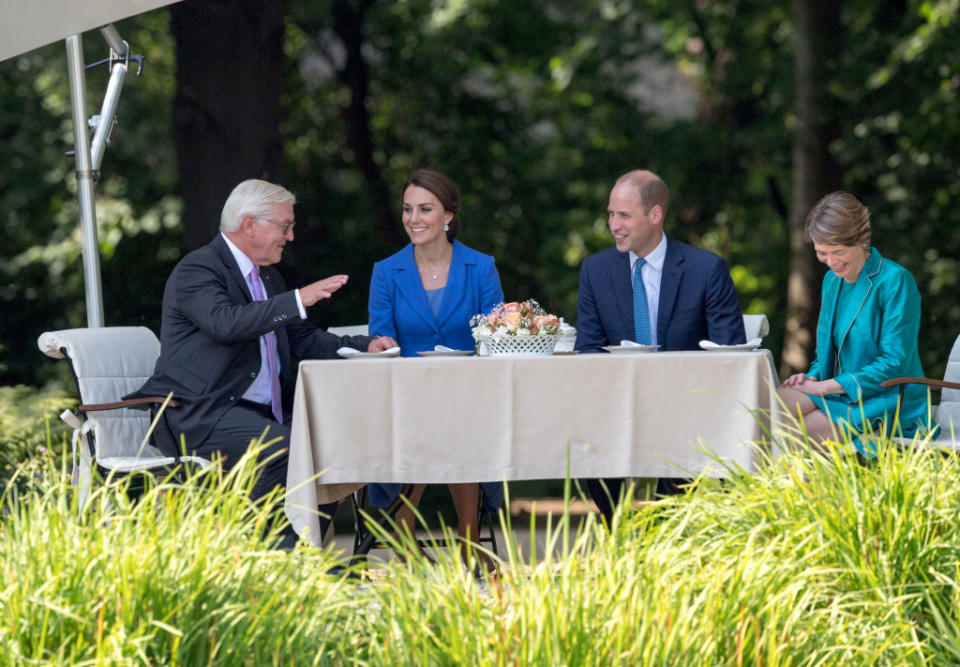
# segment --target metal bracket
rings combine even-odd
[[[76,170],[76,177],[78,181],[86,179],[89,179],[94,181],[98,181],[100,177],[100,170]]]

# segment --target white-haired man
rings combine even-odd
[[[247,180],[234,187],[223,208],[219,234],[207,245],[184,256],[168,278],[162,300],[161,353],[153,376],[131,397],[173,394],[182,406],[165,412],[163,425],[156,430],[157,445],[169,456],[180,450],[181,436],[188,452],[208,457],[220,455],[229,469],[266,429],[265,441],[281,438],[260,455],[265,462],[252,494],[255,499],[285,484],[290,415],[295,379],[291,358],[334,358],[339,347],[346,346],[378,352],[397,345],[390,337],[338,337],[306,322],[306,309],[329,297],[347,282],[347,275],[335,275],[290,291],[273,265],[280,261],[285,244],[294,240],[294,195],[280,186],[259,180]]]

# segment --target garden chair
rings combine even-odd
[[[897,443],[906,446],[928,446],[956,452],[960,450],[960,335],[953,344],[948,360],[943,380],[907,377],[895,378],[881,382],[882,387],[898,386],[902,403],[904,390],[908,384],[918,383],[941,391],[941,402],[932,408],[932,416],[941,427],[936,439],[925,440],[921,438],[893,438]]]
[[[155,335],[146,327],[102,327],[73,329],[45,332],[38,338],[38,348],[49,357],[68,360],[76,382],[80,403],[76,413],[67,409],[60,417],[73,428],[73,480],[80,488],[80,507],[87,497],[94,472],[100,477],[131,475],[148,471],[166,472],[178,469],[182,461],[206,467],[210,461],[196,456],[165,456],[151,444],[149,436],[151,421],[150,408],[164,404],[168,397],[147,397],[123,401],[121,397],[140,388],[153,371],[161,347]],[[130,491],[135,494],[143,485],[132,478]],[[170,401],[167,410],[177,405],[175,401]],[[162,426],[162,416],[157,427]]]
[[[768,334],[770,329],[767,317],[763,314],[743,314],[743,321],[747,342],[756,338],[763,338]]]

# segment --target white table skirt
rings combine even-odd
[[[563,478],[569,473],[573,477],[655,477],[724,476],[710,452],[749,471],[759,456],[755,444],[769,427],[777,382],[769,351],[750,352],[685,352],[526,357],[447,357],[305,361],[300,366],[294,406],[285,510],[297,532],[317,538],[316,505],[338,499],[367,482],[441,483]]]

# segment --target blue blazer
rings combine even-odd
[[[821,309],[817,328],[816,357],[807,374],[819,380],[834,379],[843,387],[845,394],[810,397],[835,423],[844,421],[860,432],[866,422],[876,427],[884,417],[889,430],[898,403],[898,388],[880,388],[881,381],[901,376],[920,377],[924,375],[918,352],[918,339],[921,311],[921,299],[914,277],[899,264],[883,257],[873,247],[843,311],[838,306],[842,278],[829,270],[823,280]],[[927,391],[922,385],[907,385],[899,419],[903,435],[911,436],[919,427],[934,427],[927,420]],[[839,347],[835,343],[834,332],[841,332]]]
[[[437,317],[433,315],[415,263],[414,247],[411,243],[395,254],[374,265],[369,298],[369,333],[393,337],[400,344],[402,356],[418,356],[416,352],[433,349],[439,344],[455,349],[473,349],[475,344],[471,334],[470,320],[473,315],[488,312],[504,298],[499,277],[493,257],[478,252],[454,240],[452,258],[446,286]]]
[[[719,256],[668,237],[660,291],[657,325],[657,339],[661,350],[697,350],[701,339],[707,339],[720,344],[738,344],[746,342],[742,314],[736,292],[726,264]],[[634,340],[633,297],[629,253],[620,252],[614,247],[589,256],[582,264],[578,294],[576,350],[583,352],[599,352],[604,345],[619,345],[622,339]]]

